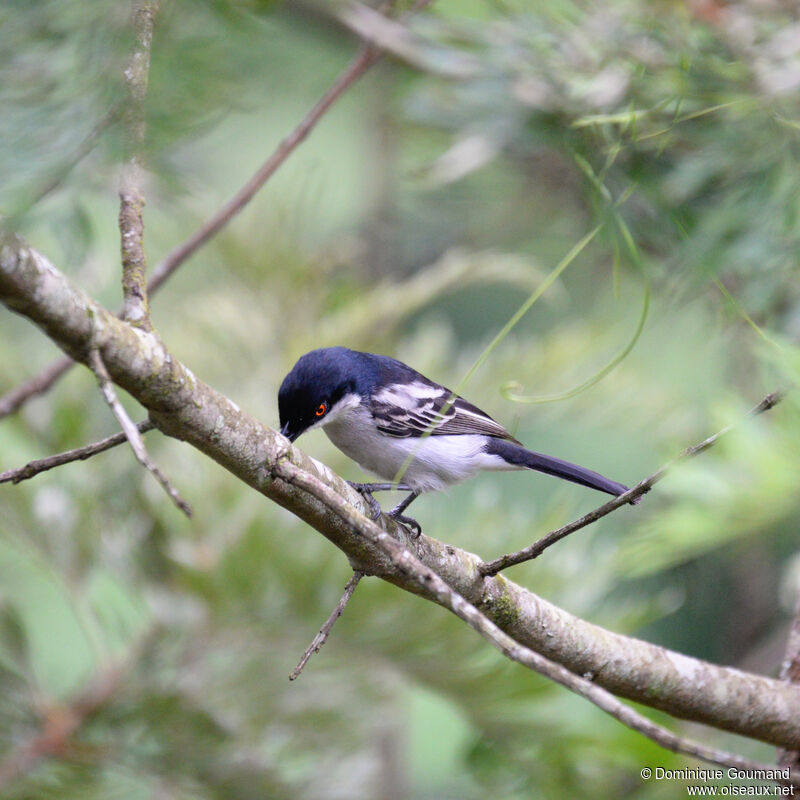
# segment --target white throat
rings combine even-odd
[[[333,423],[334,425],[350,412],[362,404],[360,396],[354,393],[350,393],[341,398],[320,420],[309,426],[308,430],[312,430],[318,428],[324,428]]]

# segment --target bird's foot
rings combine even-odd
[[[376,484],[352,482],[348,481],[349,485],[359,493],[368,504],[371,514],[372,520],[376,520],[382,515],[382,509],[379,503],[374,497],[372,493],[375,489]],[[381,484],[377,484],[379,487]]]
[[[404,484],[378,483],[363,483],[348,481],[349,485],[362,495],[370,508],[372,519],[377,520],[383,512],[381,507],[373,495],[373,491],[383,491],[401,489],[410,491],[410,487]],[[416,497],[417,493],[413,493],[386,514],[408,529],[411,536],[417,540],[423,531],[417,519],[401,514]]]
[[[410,494],[389,512],[388,515],[407,528],[411,537],[415,539],[419,538],[422,532],[421,526],[415,518],[402,515],[406,509],[419,495],[418,490],[412,490]]]
[[[411,517],[401,514],[398,509],[394,509],[386,514],[408,529],[410,536],[415,539],[419,538],[422,532],[421,526],[417,520]]]

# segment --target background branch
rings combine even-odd
[[[69,704],[51,704],[42,712],[40,731],[35,737],[11,750],[0,763],[0,790],[30,772],[43,758],[69,758],[74,742],[74,737],[85,723],[114,700],[125,676],[155,632],[154,628],[147,628],[129,645],[124,657],[105,667],[89,680],[84,689]]]
[[[116,105],[107,112],[84,138],[73,153],[51,171],[39,187],[31,191],[30,196],[14,209],[9,218],[7,227],[14,227],[17,221],[31,209],[59,187],[75,167],[79,163],[93,151],[101,135],[119,120],[121,115],[120,105]],[[2,409],[2,402],[0,402],[0,417],[3,416]]]
[[[48,391],[75,363],[70,357],[61,357],[45,367],[36,375],[24,382],[19,386],[0,397],[0,419],[16,411],[29,400]]]
[[[154,270],[149,283],[150,291],[156,291],[175,270],[218,232],[245,207],[294,150],[304,141],[322,117],[347,89],[361,77],[379,58],[379,54],[369,46],[364,46],[343,72],[288,136],[283,139],[271,155],[233,197],[229,200],[193,234],[184,242],[172,250]]]
[[[400,21],[390,19],[379,11],[359,3],[352,2],[344,7],[338,17],[344,25],[376,49],[385,51],[417,68],[454,80],[462,80],[479,76],[481,67],[478,61],[462,53],[455,51],[448,53],[448,58],[444,59],[432,57],[422,41]]]

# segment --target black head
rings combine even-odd
[[[283,381],[278,394],[278,401],[281,433],[293,441],[312,426],[319,423],[324,424],[326,418],[342,398],[349,394],[358,392],[368,366],[364,361],[364,354],[341,347],[315,349],[301,357]]]

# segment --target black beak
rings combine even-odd
[[[297,433],[291,433],[289,429],[291,424],[288,422],[282,426],[280,433],[284,436],[288,438],[290,442],[294,442],[297,439],[298,435]]]

